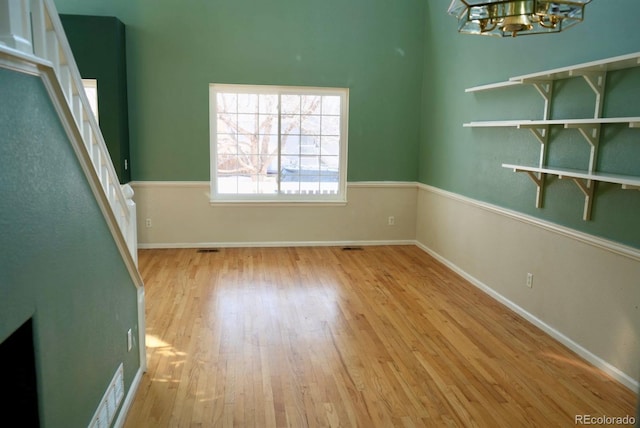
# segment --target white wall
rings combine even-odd
[[[554,225],[426,186],[420,185],[418,192],[416,238],[420,246],[440,259],[469,280],[531,321],[597,366],[605,370],[637,392],[640,375],[640,251]],[[526,284],[527,273],[533,273],[533,286],[529,289]]]
[[[131,184],[135,192],[134,198],[138,209],[138,239],[141,248],[164,247],[187,247],[251,245],[296,245],[402,243],[414,243],[417,187],[414,183],[349,183],[347,191],[348,204],[344,205],[321,206],[263,205],[211,205],[209,201],[209,182],[136,182]],[[395,216],[395,226],[388,226],[388,216]],[[152,228],[146,227],[146,219],[151,219]]]

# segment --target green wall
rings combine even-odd
[[[535,186],[525,174],[516,174],[501,167],[502,163],[537,165],[540,145],[528,130],[463,128],[462,124],[473,120],[542,119],[543,101],[533,87],[510,88],[478,93],[464,93],[467,87],[503,81],[511,77],[640,51],[640,37],[636,17],[640,15],[640,3],[636,0],[617,0],[614,7],[607,1],[595,1],[587,6],[585,22],[560,34],[516,37],[504,39],[457,34],[455,18],[445,15],[449,0],[427,1],[424,44],[423,100],[419,176],[421,182],[640,248],[640,228],[637,221],[640,210],[640,191],[621,190],[618,186],[601,183],[597,184],[591,222],[582,221],[584,198],[572,181],[548,178],[543,209],[535,209]],[[603,125],[598,168],[604,171],[640,175],[640,131],[621,125]],[[603,115],[608,116],[640,116],[640,67],[631,70],[609,73],[606,86],[607,95]],[[581,79],[557,81],[554,87],[555,101],[552,107],[552,118],[588,117],[593,114],[593,93]],[[578,131],[552,127],[547,164],[560,167],[587,167],[589,146]]]
[[[120,21],[113,17],[66,15],[60,15],[61,20],[79,70],[83,78],[97,79],[98,85],[98,100],[99,124],[113,163],[121,184],[128,183],[130,179],[129,158],[129,136],[125,32],[125,27]]]
[[[506,80],[512,76],[640,51],[640,35],[635,17],[640,15],[640,4],[637,0],[595,1],[587,6],[586,22],[559,34],[501,39],[457,34],[455,19],[445,13],[450,0],[411,0],[400,2],[352,0],[309,3],[287,0],[224,0],[179,2],[56,0],[59,10],[66,13],[118,16],[127,26],[127,46],[133,180],[209,180],[209,160],[207,88],[208,82],[340,86],[351,88],[348,180],[414,180],[639,248],[640,230],[635,219],[640,211],[640,192],[620,190],[618,186],[598,183],[591,221],[582,221],[583,198],[574,183],[548,177],[543,209],[535,209],[535,187],[528,177],[502,168],[501,163],[537,164],[539,144],[527,130],[462,128],[464,121],[541,117],[542,99],[530,86],[468,95],[466,87]],[[619,125],[604,125],[598,168],[605,171],[640,175],[640,131]],[[640,68],[609,74],[604,115],[640,115]],[[593,95],[582,81],[556,82],[553,118],[584,116],[590,114]],[[548,161],[552,166],[585,166],[587,144],[576,130],[553,129]]]
[[[33,320],[41,427],[87,427],[119,363],[124,362],[125,386],[127,391],[139,367],[139,350],[137,344],[127,353],[126,330],[132,328],[137,338],[137,298],[134,286],[42,82],[39,78],[0,69],[0,140],[0,343],[32,316]]]
[[[138,1],[88,2],[73,0],[56,0],[60,13],[116,16],[127,25],[127,44],[132,168],[133,180],[209,180],[209,134],[208,83],[270,84],[345,87],[350,88],[350,110],[348,179],[352,181],[375,180],[416,180],[418,166],[415,161],[418,152],[421,86],[424,0],[412,0],[396,3],[383,0],[329,0],[321,2],[302,2],[295,0],[236,0]]]

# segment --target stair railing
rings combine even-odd
[[[43,67],[50,66],[54,72],[76,126],[86,149],[86,154],[90,160],[121,232],[136,266],[137,260],[136,206],[133,200],[133,189],[127,184],[121,186],[100,129],[92,111],[82,83],[81,77],[56,9],[52,0],[0,0],[0,44],[19,51],[25,60],[32,60],[31,55],[41,60],[34,65]]]

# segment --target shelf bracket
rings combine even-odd
[[[591,218],[592,204],[593,200],[595,183],[593,180],[586,180],[578,178],[571,177],[572,180],[577,186],[583,194],[585,198],[583,214],[583,220],[588,222]],[[558,177],[561,179],[564,177],[560,176]]]
[[[513,172],[525,172],[527,175],[533,182],[536,186],[537,190],[536,195],[536,208],[542,208],[542,204],[544,193],[544,187],[546,174],[542,173],[538,173],[531,171],[518,169],[516,168]]]
[[[565,124],[566,129],[574,128],[578,130],[585,139],[590,146],[590,156],[588,172],[591,173],[595,172],[597,159],[598,147],[600,138],[601,124]]]
[[[539,167],[542,168],[546,163],[547,149],[549,137],[549,125],[520,125],[519,128],[524,129],[529,129],[541,145],[539,161]],[[544,195],[545,181],[545,175],[541,173],[536,173],[527,171],[527,173],[537,186],[536,199],[536,208],[542,208]]]
[[[553,80],[546,80],[542,81],[537,81],[532,84],[544,100],[544,110],[543,119],[547,121],[550,117],[550,111],[551,101],[553,90]]]
[[[596,96],[595,105],[594,118],[600,118],[602,114],[603,102],[605,89],[606,77],[607,74],[606,71],[596,72],[585,73],[581,75],[594,92]]]

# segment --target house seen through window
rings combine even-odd
[[[210,89],[211,117],[211,201],[242,201],[345,202],[346,174],[348,89],[211,84]]]

